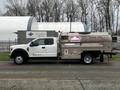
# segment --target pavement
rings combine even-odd
[[[0,90],[120,90],[120,61],[113,61],[113,60],[108,63],[108,62],[101,63],[99,62],[95,62],[94,64],[88,65],[81,64],[78,62],[63,62],[58,64],[54,62],[39,62],[31,63],[31,62],[25,65],[16,65],[11,61],[0,61]]]

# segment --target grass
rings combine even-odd
[[[115,54],[117,55],[113,55],[112,59],[115,60],[120,60],[120,53]]]
[[[7,61],[11,58],[9,58],[9,53],[7,52],[0,52],[0,61]],[[120,53],[115,54],[117,55],[113,55],[112,60],[120,60]],[[106,55],[105,58],[106,60]]]
[[[7,52],[0,52],[0,61],[8,61],[9,59],[9,53]]]
[[[117,55],[112,55],[112,58],[110,60],[116,61],[120,61],[120,53],[115,54]],[[104,56],[104,59],[105,61],[109,59],[108,58],[105,54]]]

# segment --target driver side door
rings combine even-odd
[[[43,38],[39,39],[38,39],[32,42],[31,43],[30,47],[29,48],[29,56],[32,57],[44,57],[47,51],[46,52],[45,43],[45,39]]]

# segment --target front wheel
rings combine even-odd
[[[25,59],[24,55],[20,54],[18,54],[14,56],[14,63],[18,65],[22,65],[25,61]]]
[[[83,62],[86,64],[91,64],[93,61],[93,56],[90,54],[84,54],[82,58]]]

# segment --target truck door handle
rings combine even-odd
[[[42,47],[42,49],[45,49],[45,47]]]

